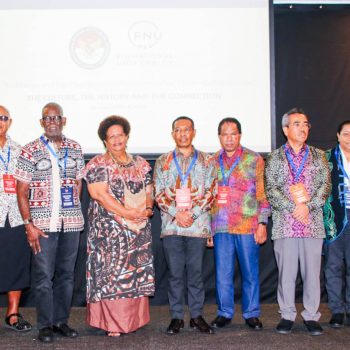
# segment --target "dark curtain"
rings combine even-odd
[[[284,141],[281,129],[281,118],[284,113],[295,106],[302,107],[309,116],[312,124],[309,139],[310,144],[323,149],[331,148],[335,144],[337,125],[342,121],[350,118],[350,99],[348,95],[350,87],[350,6],[318,6],[294,5],[292,9],[287,6],[275,6],[275,58],[276,104],[277,146],[281,145]]]

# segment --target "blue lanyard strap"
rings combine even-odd
[[[233,171],[236,167],[238,164],[240,160],[240,156],[238,156],[234,163],[231,166],[228,172],[228,174],[226,177],[225,170],[223,160],[223,151],[221,151],[220,154],[219,159],[220,163],[220,167],[223,181],[225,186],[229,185],[228,184],[229,177],[230,177]]]
[[[350,181],[349,176],[346,171],[340,159],[340,154],[341,156],[339,145],[338,145],[335,151],[335,155],[337,162],[338,166],[341,170],[342,172],[344,177],[346,177]]]
[[[284,147],[285,153],[287,157],[289,165],[293,170],[295,172],[295,176],[294,180],[297,182],[303,170],[306,161],[308,156],[309,150],[308,146],[306,144],[306,150],[305,155],[304,155],[299,168],[297,169],[294,163],[291,155],[289,150],[286,147],[286,145],[282,146]]]
[[[40,138],[41,142],[42,141],[49,151],[54,157],[57,161],[58,166],[61,167],[63,167],[62,166],[59,161],[59,159],[56,152],[55,151],[50,145],[48,140],[44,140],[46,139],[42,136]],[[64,174],[64,178],[66,178],[66,172],[68,153],[68,147],[66,147],[64,159],[64,168],[63,166]]]
[[[0,159],[3,163],[4,164],[6,173],[8,172],[8,168],[10,161],[11,156],[10,145],[8,146],[7,157],[7,162],[5,161],[1,155],[0,153]]]
[[[190,173],[190,172],[195,164],[196,161],[198,157],[198,153],[196,149],[195,152],[195,153],[193,158],[185,174],[183,174],[183,173],[178,162],[175,150],[173,152],[173,156],[176,167],[181,180],[181,184],[184,185]]]

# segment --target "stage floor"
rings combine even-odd
[[[262,308],[262,320],[264,327],[263,331],[255,332],[246,327],[242,319],[240,310],[238,310],[231,325],[223,330],[219,330],[213,335],[204,335],[189,328],[189,316],[185,317],[185,328],[178,335],[170,336],[165,333],[166,328],[170,320],[167,306],[151,306],[151,323],[136,332],[116,338],[107,337],[104,332],[88,327],[85,323],[85,308],[73,308],[70,321],[70,325],[78,330],[80,336],[75,339],[69,339],[57,337],[53,344],[43,344],[36,340],[37,334],[36,329],[28,333],[22,334],[7,329],[2,326],[0,330],[0,349],[53,349],[57,350],[76,349],[87,349],[91,350],[100,349],[140,349],[144,350],[153,349],[165,349],[169,350],[188,349],[214,349],[218,350],[225,349],[296,349],[326,349],[330,350],[341,349],[350,349],[350,327],[334,330],[327,326],[330,316],[326,305],[322,304],[320,310],[322,312],[321,323],[324,328],[324,334],[320,336],[309,336],[303,327],[300,315],[297,319],[291,335],[280,335],[275,332],[275,327],[279,320],[278,308],[277,304],[264,304]],[[206,305],[204,315],[207,321],[212,321],[216,315],[216,305]],[[35,324],[35,310],[31,308],[23,308],[19,311],[31,322]],[[2,321],[4,318],[5,308],[1,308],[0,315]],[[302,309],[302,305],[298,305],[298,310]]]

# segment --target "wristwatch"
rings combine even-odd
[[[265,222],[259,222],[259,224],[261,224],[265,226],[268,224]]]
[[[150,210],[152,214],[151,215],[155,214],[154,213],[153,208],[151,207],[146,207],[146,210]]]
[[[24,225],[27,225],[33,221],[32,218],[28,218],[30,219],[24,219],[23,222]]]

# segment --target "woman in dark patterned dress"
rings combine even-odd
[[[91,198],[88,217],[89,223],[87,271],[87,321],[89,325],[106,330],[109,336],[118,336],[122,333],[132,332],[148,323],[150,319],[148,297],[154,293],[154,281],[153,258],[151,248],[151,228],[149,218],[153,213],[152,179],[150,173],[151,167],[143,158],[125,153],[130,131],[130,124],[124,117],[112,116],[103,120],[99,127],[98,133],[106,148],[106,153],[95,157],[87,164],[85,176]]]

